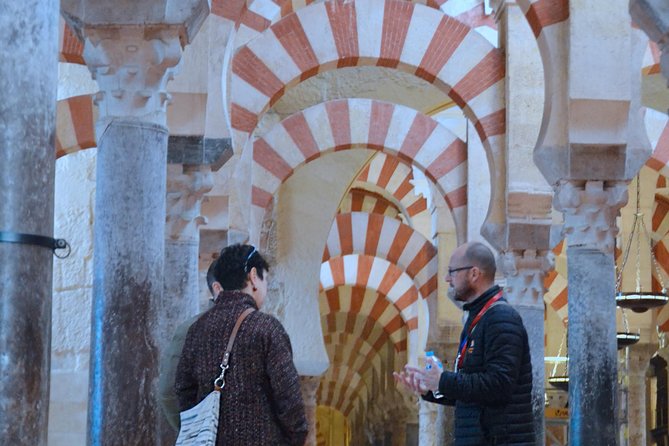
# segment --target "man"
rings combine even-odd
[[[502,298],[502,289],[494,284],[496,268],[494,256],[490,249],[482,243],[475,242],[462,245],[453,252],[446,279],[450,286],[449,293],[455,300],[464,303],[463,309],[469,313],[460,338],[459,353],[454,365],[455,371],[441,371],[437,365],[427,370],[406,366],[404,372],[395,373],[396,380],[412,391],[422,394],[424,400],[441,404],[455,405],[455,446],[500,445],[531,446],[535,441],[531,398],[532,384],[532,371],[527,334],[519,314]]]
[[[176,371],[188,330],[193,323],[203,314],[201,312],[178,326],[172,340],[163,354],[159,366],[159,381],[158,386],[159,398],[159,402],[162,407],[164,414],[170,425],[178,432],[180,425],[180,414],[177,398],[174,387]],[[214,274],[215,260],[208,269],[206,278],[208,287],[212,297],[212,302],[216,299],[223,289],[221,285],[215,278]]]

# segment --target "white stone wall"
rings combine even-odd
[[[72,248],[71,255],[66,259],[54,259],[53,289],[51,379],[48,440],[48,446],[76,446],[85,444],[88,390],[88,374],[91,312],[93,249],[93,218],[95,187],[95,169],[96,149],[90,149],[60,158],[56,164],[54,231],[56,237],[66,239]]]

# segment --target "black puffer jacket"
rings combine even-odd
[[[439,390],[446,398],[435,400],[430,393],[423,399],[444,404],[455,404],[455,446],[496,445],[533,446],[535,441],[531,396],[532,386],[532,367],[526,330],[518,313],[502,298],[499,303],[492,306],[479,321],[467,342],[467,351],[461,368],[457,373],[446,371],[441,376]],[[499,292],[500,288],[495,286],[463,308],[470,312],[461,337],[462,342],[475,316],[487,302]]]

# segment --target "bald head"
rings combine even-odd
[[[496,266],[495,257],[492,251],[485,244],[478,242],[470,242],[460,246],[454,251],[453,256],[457,256],[465,263],[469,265],[475,266],[480,270],[482,278],[490,282],[494,281],[496,270]]]

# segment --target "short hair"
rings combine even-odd
[[[269,265],[256,248],[250,245],[234,244],[223,249],[215,263],[214,270],[214,279],[220,283],[225,291],[240,290],[246,287],[248,273],[255,267],[258,275],[262,280],[265,271],[269,271]]]
[[[214,273],[216,263],[215,259],[210,265],[207,271],[206,278],[208,288],[212,297],[217,298],[214,294],[213,284],[217,281],[215,276]]]
[[[478,242],[473,242],[468,245],[464,255],[465,260],[470,264],[477,267],[481,271],[483,276],[489,279],[494,279],[496,271],[496,267],[495,256],[489,247],[482,243]]]

